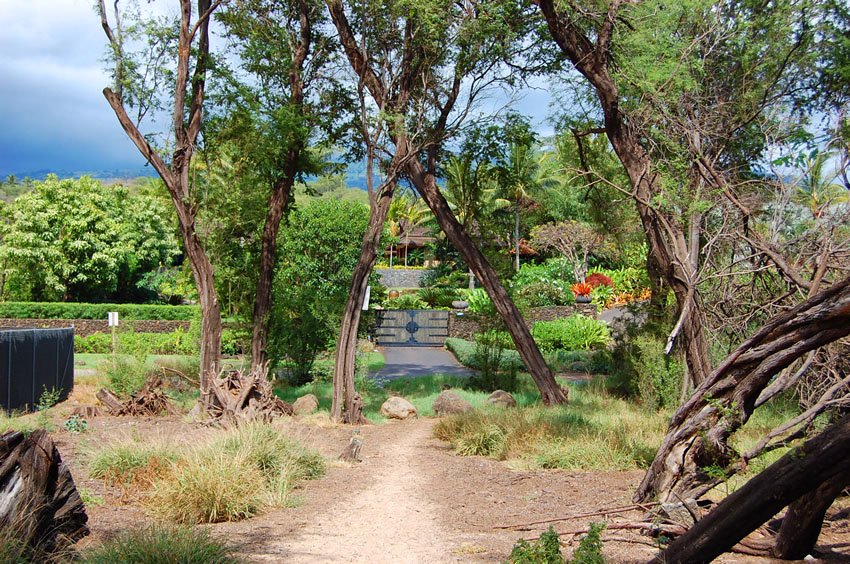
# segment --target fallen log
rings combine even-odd
[[[106,389],[102,387],[95,396],[105,406],[111,415],[120,416],[154,416],[163,413],[174,415],[179,414],[171,401],[161,390],[162,380],[157,376],[151,376],[139,391],[131,395],[130,399],[122,403],[119,398]]]
[[[42,555],[52,553],[78,540],[89,533],[85,508],[68,468],[63,462],[54,442],[44,430],[36,430],[28,436],[16,431],[7,432],[0,436],[0,528],[6,537],[10,536],[22,545]]]

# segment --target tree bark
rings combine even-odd
[[[334,384],[331,416],[334,421],[341,422],[346,413],[352,413],[354,408],[355,380],[355,360],[358,328],[361,315],[361,310],[370,276],[376,260],[383,228],[393,196],[396,184],[394,179],[389,182],[384,182],[378,191],[375,204],[372,208],[368,227],[362,241],[360,258],[354,272],[351,288],[342,319],[339,337],[337,341],[334,370]]]
[[[488,293],[496,309],[511,335],[519,353],[539,390],[544,404],[551,405],[566,403],[567,397],[554,378],[520,313],[500,281],[496,272],[463,229],[440,192],[433,173],[427,172],[418,160],[412,159],[406,165],[409,178],[429,206],[441,228]]]
[[[272,288],[276,258],[277,237],[283,216],[287,207],[293,184],[294,177],[289,176],[274,186],[268,202],[267,212],[261,239],[259,274],[253,309],[251,372],[255,374],[260,367],[264,366],[267,358],[266,352],[268,341],[269,322],[272,300]]]
[[[845,416],[841,421],[787,454],[748,482],[715,507],[710,514],[699,521],[686,533],[672,543],[651,562],[678,563],[707,563],[728,550],[790,503],[815,490],[821,485],[839,476],[847,476],[850,472],[850,416]]]
[[[850,472],[836,474],[830,479],[824,482],[814,490],[802,496],[790,505],[783,520],[773,548],[773,556],[785,560],[802,560],[814,549],[821,531],[826,512],[835,500],[850,483]]]
[[[181,22],[178,44],[172,119],[174,138],[174,148],[169,166],[152,147],[126,112],[123,99],[109,88],[104,88],[103,93],[127,135],[160,176],[168,191],[177,213],[179,226],[185,252],[190,264],[198,293],[202,318],[200,345],[200,400],[207,408],[213,400],[209,383],[219,370],[222,325],[219,306],[214,283],[214,270],[196,231],[197,212],[191,196],[190,166],[201,127],[205,92],[206,65],[209,54],[208,26],[211,13],[215,9],[210,0],[198,0],[198,21],[192,24],[192,1],[180,0]],[[102,0],[100,8],[104,30],[113,47],[120,51],[122,45],[118,44],[105,18],[106,10]],[[189,59],[195,54],[194,70],[190,69]]]
[[[709,476],[704,469],[711,466],[723,468],[728,476],[734,474],[747,460],[738,465],[732,464],[739,455],[728,445],[728,438],[748,420],[762,391],[776,374],[809,352],[850,334],[850,277],[817,294],[796,307],[771,319],[758,331],[736,349],[674,414],[664,440],[634,496],[635,502],[644,502],[657,496],[664,500],[695,498],[702,496],[721,480],[714,475]]]

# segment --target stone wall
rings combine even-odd
[[[539,321],[549,321],[570,316],[576,313],[580,313],[588,317],[597,318],[597,306],[590,304],[575,304],[566,306],[552,306],[533,308],[526,315],[526,325]],[[465,313],[459,317],[454,311],[449,315],[448,333],[449,337],[472,340],[474,334],[480,332],[480,323],[474,314]]]
[[[54,328],[61,328],[73,326],[75,330],[75,335],[86,336],[96,333],[108,333],[112,330],[108,326],[107,320],[73,319],[65,320],[61,319],[0,319],[0,328],[9,329]],[[131,327],[137,332],[164,333],[172,332],[180,328],[188,331],[189,321],[161,320],[137,320],[135,321],[121,321],[121,328],[125,329]]]
[[[419,288],[422,277],[430,270],[425,269],[405,270],[398,267],[393,269],[374,269],[381,276],[381,283],[388,288]]]

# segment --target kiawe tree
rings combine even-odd
[[[221,1],[199,0],[194,8],[191,0],[179,0],[179,23],[175,26],[168,25],[158,26],[151,22],[145,39],[151,50],[149,58],[142,63],[149,72],[139,72],[139,62],[133,60],[116,0],[113,23],[109,22],[109,15],[104,0],[100,0],[98,6],[101,22],[113,53],[115,85],[104,89],[103,93],[123,129],[142,155],[160,176],[175,208],[184,250],[191,267],[197,290],[202,316],[200,346],[200,376],[201,402],[207,405],[214,404],[209,382],[219,372],[222,327],[219,301],[216,292],[213,266],[197,230],[198,207],[191,172],[192,161],[198,146],[203,121],[207,72],[210,60],[209,28],[210,18]],[[168,144],[171,156],[166,156],[166,147],[155,147],[140,129],[140,121],[150,109],[161,109],[170,104],[171,134]],[[128,108],[137,110],[135,121],[128,112]]]
[[[493,83],[508,83],[512,70],[502,66],[503,61],[522,62],[524,27],[528,19],[522,9],[512,3],[460,4],[445,1],[360,3],[350,5],[347,13],[342,0],[326,0],[327,5],[349,63],[358,81],[385,117],[391,156],[388,176],[402,172],[429,206],[437,222],[492,298],[546,404],[562,403],[567,400],[545,362],[520,314],[494,270],[455,217],[437,185],[438,168],[446,140],[454,134],[481,94]],[[335,378],[353,386],[353,340],[357,325],[344,325],[338,345]],[[359,307],[365,285],[356,281],[349,307]],[[345,408],[351,407],[347,395]]]

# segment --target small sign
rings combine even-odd
[[[371,286],[367,286],[362,307],[362,311],[368,311],[369,307],[369,303],[370,297]]]
[[[119,325],[118,316],[118,312],[108,312],[108,326],[111,327],[116,327]]]

